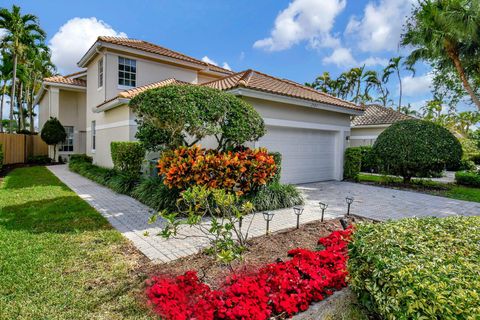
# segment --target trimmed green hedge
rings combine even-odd
[[[359,301],[366,307],[386,319],[478,319],[480,315],[480,217],[449,217],[442,218],[404,219],[398,221],[374,224],[359,224],[353,234],[349,249],[348,271],[350,275],[348,284],[359,296]]]
[[[457,184],[468,186],[476,187],[480,187],[480,174],[476,172],[472,171],[459,171],[455,173],[455,179]]]
[[[115,169],[127,175],[132,176],[140,176],[143,161],[145,157],[145,150],[143,146],[138,142],[125,141],[119,142],[111,142],[111,155],[114,166]]]
[[[360,149],[356,147],[350,147],[352,148],[347,148],[345,152],[344,167],[344,179],[351,179],[356,180],[361,170],[361,167],[362,153]]]

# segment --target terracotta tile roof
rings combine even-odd
[[[73,75],[66,76],[62,76],[58,75],[59,76],[54,76],[42,79],[46,82],[49,82],[62,84],[73,85],[77,86],[86,87],[86,81],[82,79],[70,78],[68,77]]]
[[[175,84],[191,84],[186,82],[184,82],[173,78],[169,78],[164,80],[145,85],[133,88],[119,92],[118,95],[105,101],[100,104],[96,106],[98,108],[106,104],[119,98],[126,99],[130,99],[143,92],[147,90]]]
[[[364,108],[353,103],[340,99],[306,86],[297,83],[292,81],[278,78],[250,69],[223,78],[202,84],[206,86],[222,90],[227,90],[239,87],[242,87],[265,92],[287,96],[336,106],[356,110],[363,111]]]
[[[367,106],[364,114],[360,116],[356,116],[352,121],[352,126],[373,125],[391,124],[402,120],[413,119],[413,117],[394,110],[393,109],[384,107],[379,105],[374,104]]]
[[[218,72],[225,74],[232,74],[233,72],[215,65],[190,57],[179,52],[168,49],[146,41],[119,37],[114,37],[100,36],[97,41],[99,41],[122,46],[143,51],[181,60],[188,62],[202,65],[209,68],[210,70]]]
[[[189,84],[189,83],[177,80],[173,78],[169,78],[161,81],[142,86],[137,87],[123,91],[118,94],[118,97],[130,99],[142,92],[146,91],[147,90],[161,87],[174,84]]]

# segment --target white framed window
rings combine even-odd
[[[98,62],[98,88],[99,88],[103,87],[103,83],[104,67],[104,60],[102,57]]]
[[[91,129],[92,145],[92,151],[95,151],[96,149],[96,121],[92,121],[91,125]]]
[[[67,134],[66,140],[60,145],[59,150],[59,151],[64,152],[73,152],[74,150],[74,127],[72,126],[64,126],[65,130]]]
[[[118,85],[120,86],[135,87],[136,85],[136,60],[126,58],[122,57],[118,57]]]

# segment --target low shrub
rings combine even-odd
[[[113,141],[115,142],[111,142],[111,155],[114,166],[114,170],[115,169],[127,175],[135,177],[139,177],[141,172],[142,166],[143,161],[145,156],[145,150],[143,146],[138,142],[127,141],[117,142]]]
[[[350,274],[348,284],[359,296],[359,300],[363,305],[386,319],[477,319],[480,314],[480,277],[478,271],[480,260],[480,217],[448,217],[440,218],[406,219],[378,224],[359,224],[353,234],[349,250],[348,270]]]
[[[92,164],[88,162],[80,161],[74,161],[69,161],[69,168],[70,170],[79,174],[85,177],[102,185],[107,186],[111,178],[117,174],[115,170],[107,168],[100,167]]]
[[[472,171],[459,171],[455,173],[455,179],[457,184],[462,185],[476,187],[480,187],[480,175],[478,172]]]
[[[169,212],[175,212],[177,208],[176,204],[178,199],[180,196],[180,192],[176,189],[171,189],[166,186],[163,182],[161,178],[157,177],[149,177],[151,178],[142,179],[132,192],[131,195],[138,200],[148,206],[158,211],[162,210],[166,210]]]
[[[27,160],[28,163],[33,164],[43,165],[48,164],[52,162],[52,159],[45,155],[40,155],[36,156],[29,156]]]
[[[271,182],[280,182],[281,174],[281,170],[282,156],[280,152],[270,152],[269,154],[273,157],[276,167],[275,173],[272,179],[271,178]]]
[[[345,152],[344,167],[344,179],[349,179],[356,180],[361,170],[361,167],[362,153],[360,149],[355,147],[350,147],[352,148],[347,148]]]
[[[268,184],[257,192],[246,198],[254,205],[256,211],[261,211],[272,210],[291,207],[296,205],[300,205],[304,203],[303,197],[301,193],[294,185],[284,184],[275,181]]]
[[[155,312],[163,319],[232,319],[257,320],[268,319],[276,316],[287,317],[308,309],[311,303],[322,300],[345,286],[347,251],[347,243],[351,230],[333,232],[328,236],[319,240],[319,245],[323,246],[325,250],[313,251],[305,249],[294,249],[287,252],[292,258],[288,261],[269,264],[250,274],[236,274],[229,276],[219,290],[214,290],[199,280],[195,272],[190,271],[180,276],[174,277],[160,276],[151,278],[147,283],[147,297]]]
[[[480,152],[478,153],[474,153],[469,155],[468,158],[468,159],[472,161],[476,164],[479,165],[480,163]]]
[[[139,178],[131,174],[127,174],[119,172],[109,178],[106,184],[109,188],[118,193],[125,194],[129,195],[139,183]]]
[[[463,171],[467,171],[474,170],[476,169],[476,165],[473,161],[465,159],[462,159],[460,162],[459,168],[458,169]]]
[[[91,163],[93,162],[93,158],[85,154],[74,154],[70,156],[69,162],[84,162]]]
[[[240,196],[254,191],[266,184],[272,179],[276,171],[276,166],[273,157],[267,153],[266,149],[253,149],[243,148],[238,151],[219,152],[215,150],[211,150],[203,149],[197,146],[191,147],[181,147],[175,150],[164,152],[159,162],[159,172],[164,178],[164,183],[171,188],[175,188],[181,190],[186,190],[191,187],[196,185],[205,186],[209,188],[222,189],[228,192],[234,192]]]

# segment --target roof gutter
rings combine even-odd
[[[388,124],[379,124],[363,125],[352,125],[352,128],[386,128],[392,125],[392,123]]]
[[[98,106],[92,108],[92,110],[94,113],[98,113],[110,110],[119,106],[124,105],[129,103],[130,100],[131,99],[118,97],[114,99],[113,100],[105,102],[102,104]]]
[[[296,105],[310,108],[347,114],[352,115],[361,115],[365,112],[361,110],[356,110],[334,105],[327,104],[304,99],[285,96],[283,95],[275,94],[247,88],[241,88],[237,87],[226,91],[235,95],[267,100]]]

